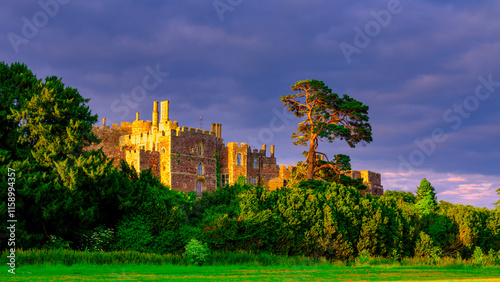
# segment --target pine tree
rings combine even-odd
[[[417,187],[417,198],[416,207],[419,212],[423,215],[427,215],[436,210],[437,206],[437,200],[435,192],[435,189],[427,179],[423,178],[421,181],[420,186]]]
[[[334,162],[330,162],[325,154],[317,150],[320,141],[325,141],[332,142],[339,139],[345,140],[351,148],[360,142],[363,144],[373,141],[372,137],[371,126],[368,122],[369,119],[368,114],[369,107],[345,94],[341,97],[326,86],[324,81],[314,80],[297,81],[296,84],[291,86],[292,91],[298,91],[298,93],[289,95],[284,95],[280,98],[284,106],[297,117],[303,119],[298,125],[298,130],[291,135],[295,145],[310,147],[306,152],[306,160],[303,164],[307,169],[307,179],[312,180],[316,172],[324,168],[329,167],[335,171],[337,168]],[[325,156],[327,162],[316,168],[317,154]]]

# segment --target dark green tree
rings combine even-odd
[[[325,85],[324,82],[316,80],[306,80],[297,82],[291,86],[292,91],[298,91],[298,93],[289,95],[285,95],[280,98],[284,106],[297,117],[303,119],[298,126],[298,131],[292,134],[292,138],[295,139],[294,144],[302,146],[309,146],[307,153],[306,161],[302,164],[307,167],[307,179],[313,179],[316,172],[321,169],[328,167],[335,169],[334,163],[328,161],[319,167],[316,167],[316,155],[322,155],[327,156],[323,153],[317,151],[319,140],[332,142],[337,138],[344,140],[348,143],[350,147],[354,147],[358,142],[372,142],[371,126],[368,122],[368,111],[369,107],[354,99],[346,95],[340,97]]]
[[[113,206],[113,191],[118,185],[117,171],[101,151],[86,151],[84,147],[100,140],[91,132],[92,124],[97,121],[97,116],[92,114],[87,104],[90,99],[84,99],[75,88],[67,87],[56,77],[47,77],[44,81],[37,79],[25,65],[16,63],[9,66],[0,62],[1,83],[0,94],[1,106],[0,113],[3,129],[0,139],[1,156],[3,164],[16,170],[16,215],[20,222],[18,231],[20,247],[26,248],[39,246],[50,239],[51,235],[75,242],[83,231],[96,226],[97,222],[112,221],[113,212],[105,212]]]
[[[437,206],[437,200],[434,187],[431,184],[425,177],[421,181],[420,186],[417,187],[417,196],[416,207],[419,212],[423,215],[427,215],[436,210]]]
[[[18,141],[20,135],[19,128],[21,121],[16,119],[12,116],[13,112],[22,109],[39,89],[39,81],[29,68],[25,65],[20,63],[14,63],[10,65],[0,62],[0,164],[6,165],[13,160],[20,160],[26,157],[26,150],[19,146]]]
[[[395,198],[396,200],[400,200],[407,203],[413,204],[415,203],[417,199],[415,195],[410,191],[406,192],[402,191],[390,190],[386,190],[383,195],[383,197],[388,198]]]
[[[121,167],[121,174],[130,179],[130,187],[117,192],[120,204],[119,210],[122,217],[116,226],[116,236],[115,249],[120,250],[132,250],[144,252],[159,253],[169,253],[181,251],[188,241],[193,235],[191,231],[187,226],[187,218],[185,206],[187,201],[187,197],[185,193],[177,190],[171,190],[161,184],[158,178],[153,175],[151,169],[143,170],[138,174],[122,160],[120,165]]]

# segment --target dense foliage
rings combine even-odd
[[[238,210],[238,215],[222,210],[218,213],[214,213],[215,207],[210,207],[211,212],[202,224],[204,240],[215,250],[242,250],[254,252],[267,252],[290,255],[303,255],[336,259],[351,259],[366,251],[372,256],[381,256],[395,258],[418,256],[431,257],[450,256],[471,257],[476,247],[485,252],[500,250],[500,211],[443,202],[433,210],[421,210],[415,203],[416,197],[410,192],[389,192],[382,197],[362,196],[358,189],[335,183],[328,183],[317,181],[306,181],[295,187],[273,191],[265,190],[261,187],[241,186],[226,187],[226,193],[216,191],[220,198],[230,193],[228,189],[242,190],[236,195],[239,202],[238,208],[234,203],[226,202],[226,207],[232,206],[232,211]]]

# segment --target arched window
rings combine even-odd
[[[241,159],[242,157],[240,153],[238,153],[237,156],[237,165],[240,166],[241,164]]]
[[[198,145],[197,149],[198,153],[197,151],[198,156],[202,156],[203,148],[201,141]]]
[[[201,181],[197,181],[196,186],[196,194],[197,196],[201,196],[203,188],[203,183]]]
[[[203,176],[203,167],[202,163],[200,163],[197,168],[197,174],[201,176],[202,174]]]

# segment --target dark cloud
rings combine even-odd
[[[492,191],[500,186],[500,147],[498,143],[500,136],[500,86],[490,87],[493,91],[489,98],[474,100],[476,88],[481,84],[479,76],[500,83],[500,23],[497,19],[500,9],[500,4],[483,1],[373,1],[365,3],[319,0],[307,1],[232,1],[236,5],[220,15],[214,7],[215,1],[73,1],[58,5],[58,11],[23,42],[13,47],[9,39],[14,33],[22,38],[26,19],[33,24],[34,17],[45,10],[36,2],[18,1],[5,3],[0,13],[0,30],[4,39],[0,41],[0,57],[7,62],[21,61],[25,63],[40,77],[55,75],[63,78],[63,82],[78,89],[83,96],[91,98],[91,110],[110,122],[132,121],[136,111],[141,112],[141,119],[151,119],[152,101],[171,100],[171,117],[184,126],[199,127],[201,115],[205,129],[212,122],[222,123],[224,141],[246,142],[257,148],[264,143],[277,145],[276,152],[280,162],[292,165],[302,158],[303,147],[293,147],[290,137],[298,121],[283,114],[280,96],[291,93],[290,87],[295,81],[311,78],[323,80],[337,93],[349,95],[370,106],[370,121],[373,127],[374,142],[352,149],[341,141],[321,144],[320,148],[329,154],[343,153],[351,156],[355,168],[381,171],[388,189],[408,189],[417,185],[422,177],[435,178],[439,197],[445,200],[491,207]],[[127,112],[116,110],[116,105],[124,105],[123,96],[130,96],[136,87],[143,85],[145,77],[157,68],[164,74],[154,87],[140,99],[127,106]],[[391,3],[395,3],[399,12],[390,14],[390,20],[373,29],[377,19],[386,14]],[[356,45],[357,30],[372,34],[365,46]],[[439,128],[447,140],[429,145],[433,132]],[[344,42],[359,50],[346,58],[340,46]],[[401,171],[401,158],[409,162],[414,157],[411,171]],[[59,3],[54,0],[43,0],[39,3]],[[458,107],[469,109],[464,113],[457,112]]]

